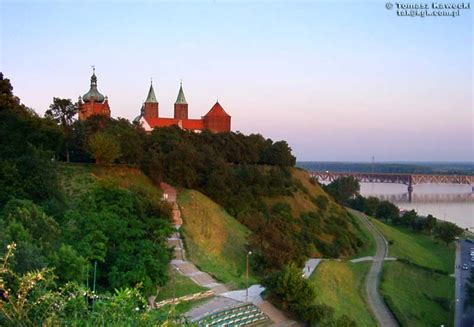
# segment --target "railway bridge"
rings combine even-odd
[[[346,172],[331,172],[327,171],[323,172],[317,171],[311,171],[310,176],[320,181],[324,181],[331,182],[341,177],[347,177],[351,176],[360,182],[371,183],[394,183],[407,185],[410,200],[413,190],[413,186],[417,184],[464,184],[471,185],[473,192],[474,190],[474,176],[466,175],[446,175],[424,174],[409,174],[387,173],[368,173]]]

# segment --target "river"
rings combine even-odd
[[[390,201],[396,204],[400,209],[415,210],[422,215],[426,215],[431,214],[439,219],[453,222],[463,228],[468,228],[474,232],[474,193],[470,185],[432,184],[424,184],[414,185],[411,203],[408,200],[407,186],[399,184],[377,183],[361,183],[361,194],[365,196],[375,196],[381,199]]]

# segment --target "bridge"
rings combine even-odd
[[[428,203],[474,203],[474,193],[451,193],[447,194],[441,193],[413,193],[410,200],[410,193],[401,193],[397,194],[380,194],[374,195],[381,200],[386,200],[392,202],[399,203],[410,202],[423,204]]]
[[[409,174],[387,173],[367,173],[345,172],[331,172],[327,171],[323,172],[315,171],[311,171],[310,176],[320,181],[324,181],[331,182],[341,177],[353,177],[360,182],[367,183],[391,183],[404,184],[408,186],[409,199],[411,200],[411,195],[413,191],[413,185],[420,184],[426,184],[430,183],[435,184],[465,184],[473,186],[474,184],[474,176],[464,175],[446,175],[424,174]]]

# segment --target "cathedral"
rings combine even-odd
[[[199,119],[192,119],[188,118],[188,104],[185,97],[182,84],[180,86],[174,108],[174,118],[159,117],[159,103],[156,98],[153,85],[151,84],[145,101],[142,106],[140,115],[133,120],[141,124],[145,131],[150,132],[156,127],[178,126],[179,128],[195,132],[200,132],[204,130],[208,130],[215,133],[231,131],[231,116],[227,114],[221,105],[217,101],[207,113]],[[90,90],[83,96],[79,98],[79,120],[84,120],[93,115],[102,115],[110,118],[110,109],[107,96],[102,95],[97,88],[97,79],[94,68],[91,80]]]
[[[177,98],[174,107],[174,118],[159,117],[159,104],[156,98],[152,83],[149,90],[147,98],[142,106],[141,113],[135,120],[141,123],[143,127],[146,131],[150,131],[156,127],[162,127],[175,125],[183,129],[198,132],[206,129],[213,132],[229,132],[231,129],[231,116],[229,116],[217,101],[208,113],[199,119],[192,119],[188,118],[188,104],[185,97],[183,89],[181,84],[179,89]]]

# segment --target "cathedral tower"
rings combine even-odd
[[[182,86],[182,83],[180,83],[180,87],[176,102],[175,101],[174,108],[174,118],[176,119],[180,119],[185,120],[183,119],[188,119],[188,105],[186,101]]]
[[[97,78],[95,74],[95,69],[93,66],[93,73],[91,79],[90,89],[87,93],[83,95],[82,100],[79,96],[79,120],[84,120],[94,115],[103,115],[110,119],[111,113],[110,108],[108,102],[108,98],[100,93],[97,88]]]
[[[151,83],[147,98],[146,98],[143,109],[143,115],[146,119],[151,118],[158,118],[159,116],[159,104],[157,100],[156,99],[155,93],[153,88],[153,84]]]

